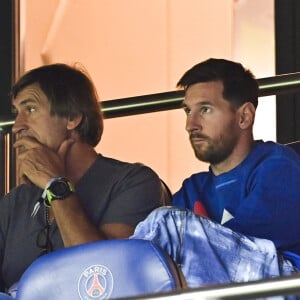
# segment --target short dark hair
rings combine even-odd
[[[81,141],[85,142],[94,147],[99,143],[103,132],[103,118],[98,97],[97,92],[92,81],[84,69],[79,69],[78,65],[73,67],[62,63],[57,63],[43,66],[33,69],[24,74],[13,86],[11,91],[11,95],[14,99],[19,92],[29,85],[37,83],[46,96],[50,104],[51,114],[72,119],[82,114],[82,122],[77,126],[76,130],[79,134]]]
[[[177,83],[177,87],[186,89],[190,86],[196,83],[215,81],[221,81],[224,87],[223,94],[224,98],[230,102],[234,108],[240,107],[244,102],[251,102],[256,108],[258,104],[258,83],[251,71],[246,69],[239,63],[223,59],[211,58],[198,64],[197,64],[187,71]]]

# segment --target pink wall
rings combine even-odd
[[[26,70],[45,63],[60,62],[70,63],[79,62],[85,66],[95,83],[102,101],[136,95],[149,94],[174,90],[179,77],[189,68],[200,61],[212,57],[233,58],[234,32],[234,7],[238,1],[202,0],[84,0],[26,0],[25,60],[24,64]],[[103,139],[97,147],[98,151],[105,155],[128,161],[140,161],[152,167],[169,185],[174,193],[179,187],[184,178],[195,172],[206,169],[207,165],[196,160],[190,146],[184,129],[185,117],[181,109],[167,112],[162,112],[105,120],[105,129]]]

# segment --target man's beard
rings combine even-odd
[[[194,145],[192,139],[193,135],[191,135],[190,138],[191,143],[196,157],[200,160],[204,162],[207,162],[213,165],[220,163],[226,159],[232,152],[236,144],[236,138],[232,135],[228,137],[220,136],[217,142],[207,137],[201,137],[205,142],[204,144],[198,145]]]

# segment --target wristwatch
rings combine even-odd
[[[74,187],[68,179],[64,177],[55,177],[49,181],[45,189],[44,193],[43,193],[46,197],[44,198],[45,202],[44,202],[46,206],[51,206],[51,202],[55,200],[62,200],[66,198],[70,195],[75,191]]]

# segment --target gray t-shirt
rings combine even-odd
[[[124,223],[135,227],[141,221],[155,208],[160,206],[162,195],[161,183],[159,177],[149,168],[141,164],[126,163],[99,155],[97,159],[74,187],[83,207],[93,224],[98,225],[112,223]],[[34,218],[30,216],[34,206],[42,194],[42,190],[33,185],[23,185],[15,188],[0,201],[0,281],[2,288],[7,288],[17,281],[25,270],[34,260],[40,256],[41,248],[37,246],[37,237],[46,224],[45,209],[43,205]],[[53,246],[53,251],[64,247],[58,228],[55,221],[51,224],[49,237]]]

